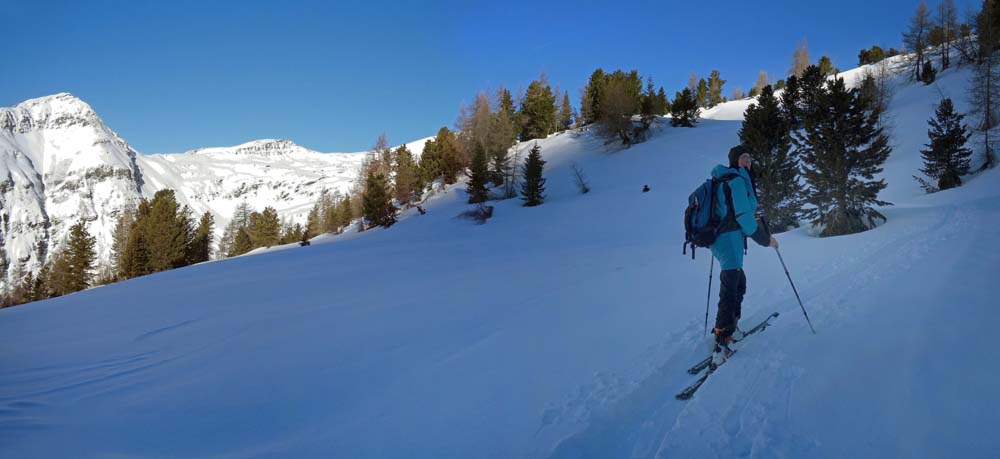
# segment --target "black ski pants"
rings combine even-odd
[[[741,316],[741,307],[742,301],[746,292],[746,277],[743,269],[733,269],[731,270],[722,270],[720,276],[720,295],[716,320],[715,327],[723,330],[722,336],[729,336],[735,330],[737,323]]]

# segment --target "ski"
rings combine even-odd
[[[741,342],[751,335],[763,330],[770,325],[770,320],[777,317],[780,313],[774,312],[757,325],[744,333],[744,338],[737,342]],[[699,373],[703,370],[708,367],[712,359],[711,355],[710,355],[687,370],[689,374],[695,375]]]
[[[737,352],[733,349],[732,352],[727,359],[718,366],[711,367],[710,364],[708,370],[693,383],[675,396],[679,400],[687,400],[691,398],[700,387],[708,378],[708,377]],[[712,360],[709,357],[709,362]]]

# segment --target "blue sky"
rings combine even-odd
[[[0,7],[0,19],[7,45],[0,63],[0,106],[67,90],[91,104],[108,125],[143,153],[179,152],[199,147],[232,145],[259,138],[286,138],[319,151],[366,151],[383,130],[394,145],[431,135],[442,125],[453,126],[460,103],[471,100],[479,90],[524,86],[544,71],[552,84],[568,90],[574,106],[579,104],[579,90],[595,67],[637,69],[671,94],[684,86],[692,70],[705,77],[714,68],[727,80],[725,95],[738,85],[749,90],[761,69],[783,78],[796,43],[806,37],[813,60],[826,52],[841,69],[855,66],[858,49],[875,44],[900,48],[901,34],[918,2],[913,0],[724,2],[475,2],[285,1],[281,2],[145,1],[32,2],[14,0]],[[956,0],[961,12],[978,1]]]

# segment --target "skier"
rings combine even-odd
[[[762,246],[777,248],[779,242],[754,218],[757,207],[756,191],[749,172],[752,162],[749,150],[740,144],[728,151],[729,167],[718,165],[712,170],[712,177],[718,179],[731,178],[728,182],[735,219],[728,215],[727,193],[717,192],[716,209],[717,215],[725,216],[723,225],[717,238],[711,246],[712,255],[719,261],[721,267],[720,282],[720,297],[714,331],[715,342],[712,361],[715,366],[720,365],[732,353],[728,344],[743,338],[737,326],[741,315],[741,305],[746,289],[746,277],[743,270],[743,258],[746,247],[746,236]]]

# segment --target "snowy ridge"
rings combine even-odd
[[[44,260],[62,245],[70,225],[82,218],[96,239],[99,262],[108,263],[114,226],[122,209],[167,188],[175,190],[179,201],[197,213],[211,212],[215,218],[217,241],[238,203],[246,202],[258,210],[272,205],[281,217],[291,222],[304,222],[309,209],[323,189],[345,193],[350,189],[366,152],[325,154],[302,147],[289,140],[261,139],[230,147],[201,148],[181,154],[140,154],[105,124],[88,104],[67,92],[30,100],[9,108],[0,108],[0,219],[3,223],[0,245],[0,265],[7,269],[0,276],[0,283],[20,278],[25,272],[37,272]],[[406,145],[417,155],[421,154],[425,138]]]
[[[993,427],[1000,423],[1000,362],[989,357],[1000,316],[992,286],[1000,257],[1000,174],[996,169],[966,178],[965,186],[927,196],[913,185],[928,121],[940,92],[952,96],[961,111],[969,68],[942,71],[934,88],[897,79],[890,108],[894,150],[885,168],[888,223],[860,234],[818,240],[801,229],[779,235],[781,250],[818,334],[810,334],[776,256],[752,244],[745,262],[749,285],[742,316],[752,324],[774,311],[781,314],[767,331],[753,338],[686,403],[673,398],[693,377],[684,371],[708,353],[702,326],[709,259],[682,256],[680,219],[689,194],[737,141],[739,120],[703,119],[694,130],[659,123],[647,142],[613,152],[588,131],[560,133],[538,141],[546,161],[547,201],[540,207],[522,208],[517,200],[494,202],[494,217],[479,227],[453,218],[469,207],[460,183],[426,202],[426,216],[410,211],[393,228],[314,240],[314,245],[189,266],[0,312],[0,405],[0,457],[173,457],[696,458],[992,457],[1000,446]],[[573,180],[573,163],[582,169],[593,190],[580,196]],[[533,142],[518,146],[522,157]]]

